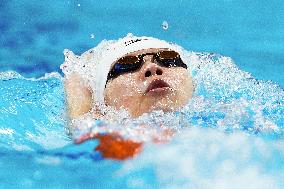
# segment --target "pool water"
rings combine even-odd
[[[0,147],[0,188],[154,188],[264,188],[283,188],[284,164],[284,144],[283,140],[284,112],[283,44],[284,32],[284,3],[277,1],[258,1],[256,2],[219,0],[215,1],[151,1],[144,2],[134,1],[117,2],[79,1],[42,2],[32,1],[0,1],[0,46],[0,96]],[[62,52],[64,48],[72,49],[79,54],[94,46],[103,39],[114,39],[125,36],[129,31],[137,35],[153,36],[177,43],[189,50],[187,58],[191,61],[191,74],[197,86],[192,99],[185,107],[176,112],[164,113],[159,111],[144,115],[136,119],[131,119],[122,114],[120,123],[103,119],[104,124],[128,137],[146,141],[141,155],[123,162],[104,159],[99,152],[93,150],[99,143],[95,140],[90,140],[80,145],[75,145],[67,127],[64,91],[61,72],[58,67],[63,61]],[[153,144],[145,137],[134,134],[140,124],[146,124],[153,130],[157,129],[156,125],[161,124],[176,130],[177,134],[166,144]],[[95,121],[81,120],[82,128],[88,127],[75,134],[75,138],[87,132],[98,129]],[[197,53],[206,51],[218,53]]]
[[[64,60],[62,52],[64,48],[69,48],[79,54],[93,47],[104,39],[116,39],[122,37],[131,32],[138,36],[143,35],[156,37],[179,44],[187,49],[202,52],[212,52],[232,57],[240,68],[253,74],[258,79],[272,80],[284,87],[283,65],[284,35],[284,2],[277,0],[268,1],[262,0],[255,2],[241,0],[216,0],[212,1],[198,0],[187,1],[183,0],[170,0],[165,3],[163,0],[137,1],[127,1],[119,2],[112,0],[105,2],[88,0],[82,1],[77,0],[48,1],[43,2],[33,1],[1,0],[0,5],[0,46],[0,60],[1,70],[13,70],[29,77],[38,77],[52,71],[60,71],[59,66]],[[162,25],[165,20],[168,24],[168,30],[163,29]]]

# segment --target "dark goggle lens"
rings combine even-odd
[[[127,57],[120,58],[115,64],[111,70],[108,75],[108,80],[115,78],[124,73],[132,72],[138,70],[140,68],[141,64],[139,61],[139,58],[136,56],[125,56]]]
[[[121,65],[126,64],[135,64],[139,62],[139,58],[136,56],[126,56],[121,58],[115,63],[118,64],[123,64]]]
[[[162,51],[158,53],[157,54],[157,58],[158,56],[160,60],[164,60],[173,59],[179,58],[179,54],[177,52],[173,51]]]
[[[187,69],[187,65],[183,63],[183,62],[180,57],[180,56],[177,52],[173,51],[162,51],[158,53],[157,52],[157,57],[158,61],[162,66],[169,67],[182,67]]]
[[[113,68],[112,70],[117,73],[120,74],[128,72],[131,72],[136,70],[141,66],[137,63],[132,64],[128,64],[122,63],[124,64],[116,63]]]
[[[116,73],[120,74],[128,72],[131,72],[137,70],[140,66],[140,62],[138,57],[136,56],[125,56],[127,57],[120,58],[116,63],[113,68],[114,72],[118,72]]]

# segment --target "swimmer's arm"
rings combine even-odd
[[[92,108],[92,93],[90,88],[78,74],[73,74],[68,77],[68,80],[66,77],[64,84],[66,97],[67,105],[68,112],[71,119],[77,118],[84,114],[88,113]]]

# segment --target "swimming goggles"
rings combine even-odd
[[[144,62],[144,56],[149,55],[153,55],[153,58],[156,63],[161,66],[170,68],[171,67],[182,67],[186,69],[187,69],[187,65],[181,60],[179,53],[176,52],[171,50],[166,50],[164,51],[160,51],[156,53],[148,53],[140,54],[136,56],[125,56],[117,60],[116,62],[108,74],[106,83],[110,80],[115,78],[125,73],[135,72],[141,68]]]

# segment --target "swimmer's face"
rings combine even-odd
[[[139,69],[132,72],[127,72],[119,75],[109,80],[106,85],[105,92],[105,102],[108,106],[112,106],[118,109],[123,108],[127,109],[132,116],[135,117],[142,115],[143,113],[150,112],[154,110],[172,111],[186,104],[192,96],[193,90],[193,85],[191,76],[188,74],[188,70],[183,67],[166,67],[157,63],[157,61],[151,53],[157,53],[163,51],[168,51],[168,49],[146,49],[127,54],[125,56],[137,56],[143,54],[148,54],[143,56],[143,64]]]

